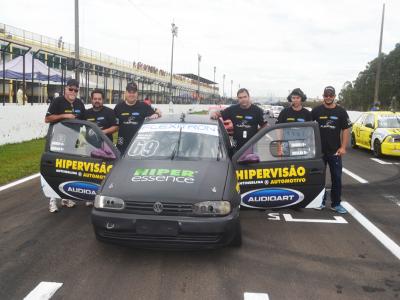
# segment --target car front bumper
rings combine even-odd
[[[231,243],[240,229],[239,220],[239,207],[235,207],[229,215],[221,217],[198,217],[176,216],[150,215],[144,215],[125,213],[104,211],[93,209],[91,217],[97,239],[101,241],[147,248],[197,249],[205,249],[222,247]]]
[[[382,154],[394,156],[400,156],[400,143],[391,143],[385,142],[381,144],[382,149],[381,147]]]

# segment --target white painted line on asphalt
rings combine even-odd
[[[400,259],[400,246],[398,245],[384,233],[371,222],[363,215],[357,210],[349,203],[345,201],[340,202],[344,208],[345,207],[352,216],[365,228],[376,238],[391,252],[399,259]]]
[[[319,223],[332,223],[341,224],[345,224],[349,223],[342,217],[340,216],[334,216],[334,219],[336,220],[322,219],[295,219],[290,215],[292,214],[283,214],[285,221],[290,222],[300,222]]]
[[[244,300],[269,300],[269,298],[268,294],[264,293],[253,293],[245,292],[244,295]]]
[[[369,183],[368,182],[368,181],[364,179],[350,171],[345,168],[342,168],[343,172],[352,177],[356,180],[363,184]]]
[[[378,163],[383,165],[392,164],[392,163],[381,160],[377,158],[372,158],[370,159]]]
[[[400,206],[400,200],[396,197],[392,195],[384,194],[383,197],[387,199],[397,205]]]
[[[15,186],[30,180],[36,178],[40,176],[40,173],[37,173],[30,176],[26,177],[25,177],[16,181],[10,183],[2,186],[0,186],[0,191],[2,191]]]
[[[41,282],[23,299],[26,300],[46,300],[51,298],[55,293],[63,284],[64,283],[50,282]]]

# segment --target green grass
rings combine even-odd
[[[0,146],[0,185],[10,182],[35,173],[39,172],[40,168],[40,159],[44,149],[46,140],[43,138],[15,144],[9,144]]]

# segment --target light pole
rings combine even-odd
[[[198,54],[198,89],[197,93],[198,97],[198,104],[200,101],[200,68],[201,56],[202,55]]]
[[[173,23],[171,24],[172,40],[172,44],[171,59],[171,63],[170,80],[169,89],[170,101],[172,101],[172,83],[173,69],[173,65],[174,47],[174,38],[177,37],[178,31],[178,27]]]
[[[233,96],[232,90],[233,88],[233,80],[231,80],[231,97],[229,98],[234,99],[232,98]]]
[[[385,4],[383,4],[382,16],[381,25],[380,40],[378,57],[377,70],[375,84],[374,99],[374,103],[377,103],[379,99],[379,90],[380,78],[382,59],[382,40],[383,34],[384,20],[385,8]]]
[[[79,62],[79,0],[75,0],[75,69],[75,78],[78,82],[80,81],[79,74],[78,66]]]
[[[223,94],[222,96],[224,99],[225,95],[225,79],[226,75],[224,73],[223,75]]]
[[[213,94],[213,98],[215,98],[215,93],[216,85],[215,80],[216,70],[216,66],[214,66],[214,80],[213,78],[214,83]]]

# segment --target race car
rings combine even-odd
[[[41,177],[43,192],[49,197],[87,201],[93,199],[92,222],[96,238],[101,241],[126,244],[142,247],[207,248],[241,244],[241,234],[239,214],[241,206],[258,209],[286,207],[317,207],[321,204],[325,189],[325,167],[322,160],[319,130],[315,122],[284,124],[263,128],[238,151],[233,155],[228,135],[221,120],[212,120],[206,116],[186,115],[169,115],[156,120],[146,121],[131,142],[123,157],[111,142],[94,123],[78,120],[66,120],[50,126],[45,150],[41,162]]]
[[[400,156],[400,113],[398,113],[387,111],[373,111],[369,112],[366,112],[361,115],[352,126],[351,144],[354,149],[359,147],[368,149],[373,151],[373,154],[377,157],[382,157],[383,155]]]

